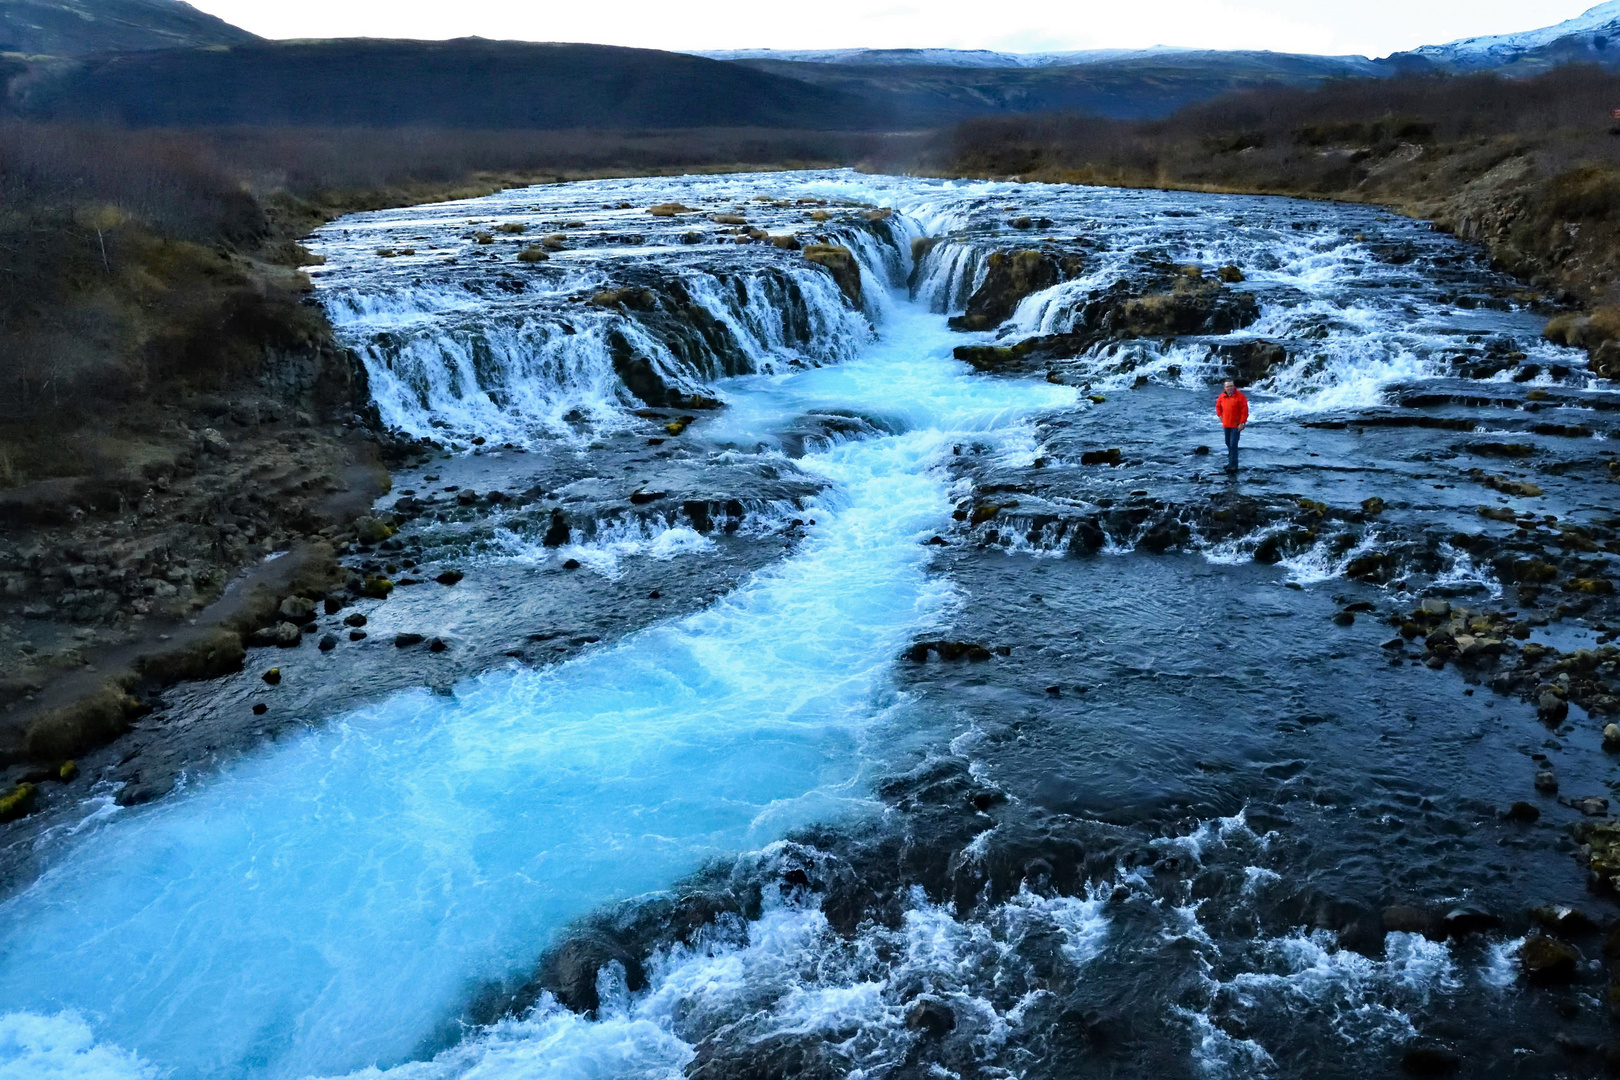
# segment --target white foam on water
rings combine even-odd
[[[1026,452],[1030,416],[1073,401],[1073,390],[1042,383],[979,382],[947,354],[949,337],[938,318],[905,306],[885,339],[844,366],[733,380],[715,437],[771,431],[814,409],[877,407],[892,437],[831,441],[799,462],[830,483],[806,511],[819,522],[794,557],[761,573],[713,607],[552,669],[497,671],[456,686],[453,698],[422,691],[397,695],[243,759],[177,797],[119,814],[86,834],[33,884],[0,904],[0,972],[13,1010],[94,1014],[96,1038],[138,1054],[175,1077],[292,1077],[406,1063],[481,981],[519,978],[564,924],[604,903],[662,888],[713,856],[766,843],[794,825],[862,812],[864,769],[883,758],[880,733],[904,700],[894,695],[889,670],[905,643],[952,608],[951,587],[929,576],[927,539],[950,521],[944,464],[964,432]],[[923,739],[927,724],[910,724],[894,738]]]
[[[0,1016],[0,1080],[160,1080],[161,1071],[127,1050],[98,1041],[90,1024],[76,1012],[65,1011],[52,1015],[17,1011]]]
[[[947,1002],[984,1055],[1000,1047],[1020,1022],[1027,999],[1001,1011],[974,992],[986,974],[1015,954],[1026,935],[1057,932],[1066,961],[1078,970],[1099,956],[1109,931],[1100,898],[1043,898],[1024,892],[989,912],[984,920],[960,921],[948,906],[931,904],[916,891],[899,930],[868,926],[850,942],[836,935],[818,908],[793,902],[769,888],[760,918],[695,944],[671,946],[648,963],[649,988],[635,995],[626,993],[608,968],[599,983],[605,1004],[594,1021],[570,1014],[546,996],[527,1017],[501,1022],[427,1061],[352,1073],[347,1080],[463,1080],[500,1077],[504,1080],[613,1080],[624,1077],[676,1079],[696,1053],[685,1037],[730,1022],[747,1043],[788,1035],[833,1037],[860,1069],[898,1060],[921,1036],[906,1027],[904,989],[917,987]]]

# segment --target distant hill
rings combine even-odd
[[[178,0],[0,0],[0,51],[68,57],[108,52],[153,50],[186,47],[241,44],[260,40],[254,35]]]
[[[1362,58],[1322,57],[1264,52],[1151,50],[1079,64],[1008,67],[973,67],[939,63],[909,65],[795,62],[772,59],[741,59],[735,63],[865,99],[895,123],[907,127],[930,126],[999,113],[1071,111],[1122,119],[1157,118],[1228,91],[1280,84],[1313,86],[1327,79],[1381,73],[1377,65]]]
[[[509,129],[743,127],[858,129],[878,123],[869,104],[834,87],[817,86],[744,66],[677,53],[592,45],[489,41],[475,38],[440,42],[351,39],[305,42],[265,42],[222,48],[119,54],[46,69],[13,84],[11,107],[25,116],[149,126],[256,125]]]

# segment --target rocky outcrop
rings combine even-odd
[[[994,252],[986,258],[986,278],[969,299],[964,314],[950,319],[951,329],[974,331],[990,329],[1008,319],[1026,297],[1052,287],[1077,274],[1080,268],[1079,255],[1058,256],[1035,248],[1011,252]]]
[[[803,246],[801,253],[807,261],[828,271],[852,307],[859,310],[862,304],[862,283],[859,265],[851,249],[840,245],[826,244],[809,244]]]

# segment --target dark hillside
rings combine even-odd
[[[179,50],[100,57],[76,67],[13,82],[13,106],[32,118],[82,120],[140,127],[233,125],[349,127],[430,127],[480,129],[651,129],[704,127],[859,128],[875,122],[867,107],[850,95],[725,62],[660,51],[573,44],[542,44],[464,39],[445,42],[346,40],[253,44],[225,49]]]
[[[177,0],[0,0],[0,52],[15,52],[35,55],[78,56],[101,53],[249,43],[258,40],[256,36]]]
[[[1305,86],[1376,70],[1375,64],[1338,58],[1251,51],[1170,53],[1066,66],[1034,67],[963,67],[936,65],[865,65],[798,62],[749,58],[736,63],[879,103],[903,126],[933,126],[986,114],[1072,111],[1118,119],[1160,118],[1185,106],[1236,90],[1272,85]]]

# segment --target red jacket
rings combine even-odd
[[[1224,428],[1235,428],[1247,423],[1249,416],[1248,400],[1241,390],[1235,390],[1229,395],[1224,392],[1216,398],[1216,411]]]

